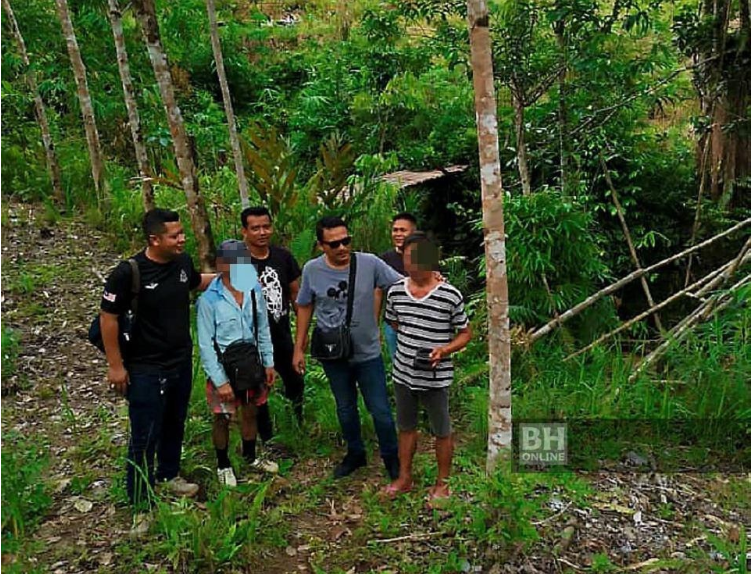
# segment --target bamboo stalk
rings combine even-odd
[[[701,249],[751,224],[751,218],[747,218],[734,226],[692,247],[645,268],[637,270],[594,294],[541,327],[528,334],[528,343],[530,344],[551,331],[557,326],[577,315],[601,299],[640,277]]]
[[[703,285],[701,284],[707,284],[703,289],[712,289],[721,283],[720,279],[726,281],[728,277],[723,273],[737,261],[736,257],[719,268],[711,272],[691,285],[677,292],[666,299],[634,317],[615,329],[603,335],[590,344],[566,357],[563,361],[567,361],[584,353],[592,349],[604,341],[623,331],[635,323],[672,303],[681,297],[687,295],[691,295],[691,291]],[[745,255],[744,262],[751,259],[751,255]]]
[[[617,192],[610,176],[610,170],[601,151],[599,157],[601,166],[607,183],[610,189],[612,197],[620,223],[624,233],[632,260],[637,269],[641,269],[642,266],[633,243],[630,231],[624,216]],[[647,300],[648,305],[653,309],[655,305],[648,283],[646,276],[641,276],[640,281]],[[663,333],[663,327],[659,316],[655,311],[654,315],[655,323],[659,331]]]
[[[666,353],[670,346],[683,340],[694,326],[707,318],[711,312],[717,313],[721,311],[733,301],[732,293],[751,280],[751,273],[721,294],[717,294],[707,301],[703,303],[670,331],[664,341],[641,361],[634,372],[629,378],[629,382],[633,382],[645,369]]]

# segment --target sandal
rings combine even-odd
[[[435,485],[428,490],[428,494],[426,500],[426,507],[430,510],[439,509],[443,509],[450,500],[452,493],[447,486],[445,490],[445,494],[437,494]]]
[[[380,491],[381,495],[388,499],[393,500],[399,495],[408,493],[412,491],[412,484],[405,488],[396,488],[393,483],[383,487]]]

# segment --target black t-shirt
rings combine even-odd
[[[394,248],[378,256],[395,270],[401,274],[406,275],[403,259],[403,254],[398,252]]]
[[[251,259],[257,270],[260,283],[262,287],[267,307],[272,338],[279,334],[283,335],[285,330],[289,335],[290,325],[289,314],[291,293],[290,284],[301,276],[301,269],[292,254],[284,248],[277,246],[270,246],[270,252],[268,258],[260,259],[253,257]]]
[[[138,264],[140,275],[140,286],[138,298],[138,310],[134,332],[128,348],[128,368],[171,369],[190,359],[192,351],[192,342],[190,334],[190,291],[198,287],[201,281],[201,275],[195,268],[189,255],[183,253],[171,262],[161,264],[146,258],[145,250],[132,257]],[[130,307],[132,271],[128,261],[122,261],[111,273],[106,283],[101,303],[101,311],[119,315]]]

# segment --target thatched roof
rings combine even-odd
[[[461,173],[467,169],[469,165],[455,165],[431,171],[418,172],[403,170],[383,175],[381,180],[397,185],[401,189],[418,185],[428,181],[439,179],[449,175]]]

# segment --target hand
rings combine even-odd
[[[295,349],[292,362],[294,370],[300,375],[304,375],[305,371],[305,359],[304,352],[297,349]]]
[[[274,383],[276,374],[274,368],[272,367],[274,366],[265,368],[266,378],[266,384],[268,387],[272,387]]]
[[[444,282],[445,280],[445,278],[440,271],[435,271],[434,274],[435,279],[440,282]]]
[[[448,355],[444,349],[440,347],[435,349],[430,353],[429,358],[432,362],[432,366],[434,369],[437,365],[444,357]]]
[[[119,367],[109,367],[107,379],[110,383],[110,387],[116,393],[121,396],[125,396],[129,380],[128,374],[124,366],[120,365]]]
[[[235,400],[235,396],[231,386],[228,381],[227,382],[217,387],[217,391],[219,398],[222,403],[230,403]]]

